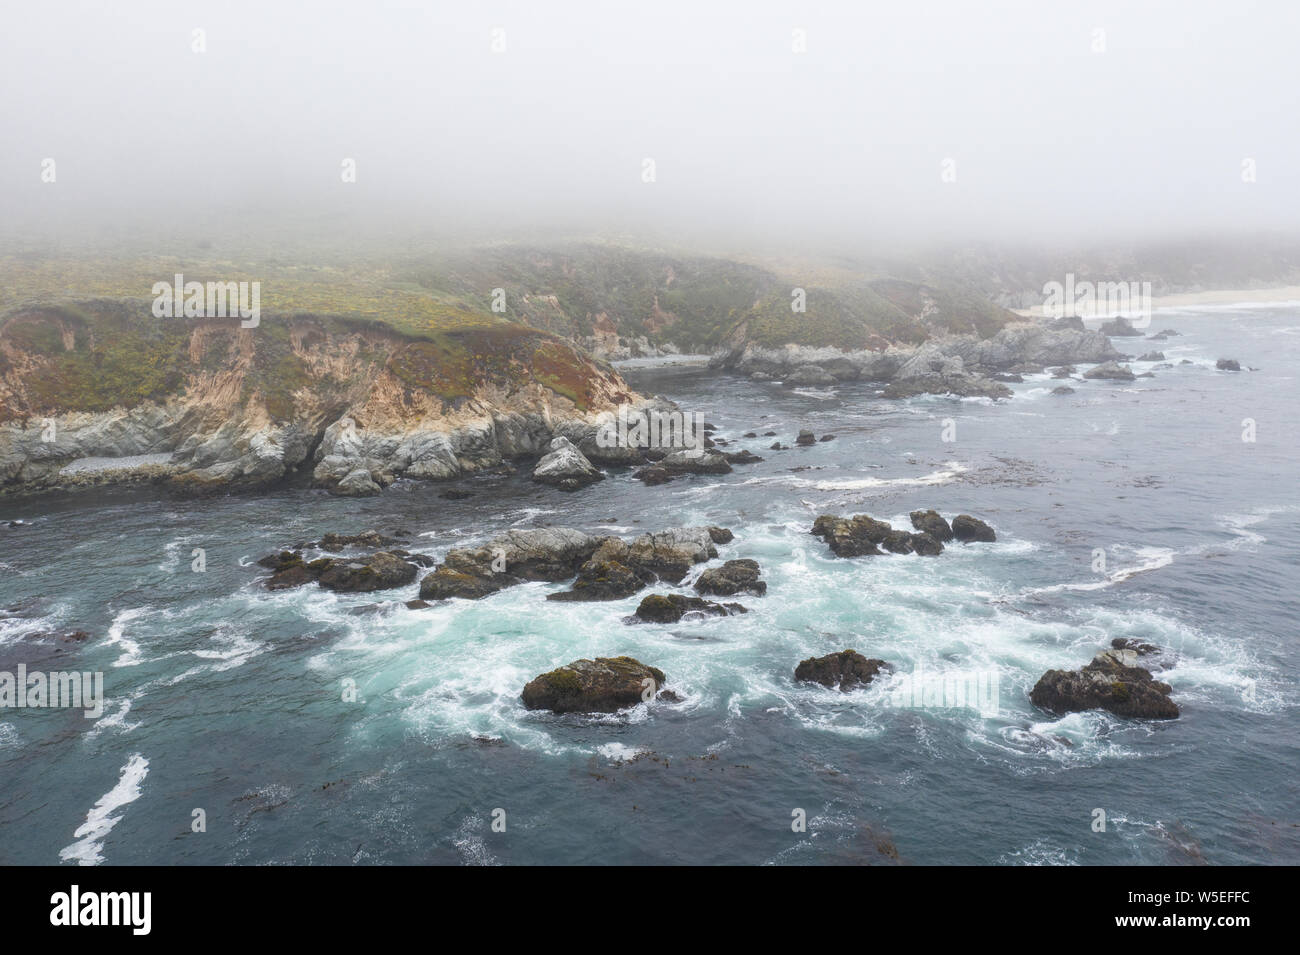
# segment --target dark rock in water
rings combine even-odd
[[[755,432],[751,431],[743,434],[742,437],[745,438],[755,438],[758,436]]]
[[[1155,376],[1154,372],[1147,371],[1140,373],[1135,376],[1137,378],[1154,378]]]
[[[1163,352],[1157,351],[1153,351],[1151,352],[1147,352],[1135,360],[1139,361],[1164,361],[1166,357]]]
[[[1148,670],[1135,665],[1140,656],[1137,651],[1128,649],[1112,649],[1099,654],[1079,671],[1050,670],[1042,676],[1031,691],[1030,698],[1034,705],[1057,714],[1101,708],[1125,718],[1160,719],[1173,719],[1179,716],[1178,706],[1169,698],[1172,688],[1167,684],[1154,680]]]
[[[729,529],[716,526],[707,527],[710,538],[714,544],[726,544],[734,541],[734,533]]]
[[[466,599],[482,599],[518,581],[505,575],[498,575],[454,568],[444,565],[422,579],[419,593],[421,601],[457,598]]]
[[[649,700],[662,688],[666,678],[662,671],[626,656],[611,658],[581,659],[539,676],[524,686],[521,697],[525,707],[530,710],[547,709],[559,714],[574,712],[613,712]]]
[[[960,542],[993,542],[997,540],[994,530],[986,523],[969,515],[962,514],[954,518],[951,525],[954,537]]]
[[[551,441],[548,452],[537,462],[532,475],[532,481],[557,487],[562,490],[574,491],[604,479],[603,473],[594,466],[580,450],[565,437],[559,435]]]
[[[1075,374],[1077,370],[1075,366],[1071,365],[1064,365],[1053,370],[1052,377],[1056,379],[1066,379]]]
[[[1242,371],[1238,361],[1231,359],[1221,359],[1216,360],[1216,369],[1220,370],[1235,371]]]
[[[692,566],[717,556],[713,534],[724,532],[722,528],[691,527],[673,529],[640,536],[629,542],[616,538],[606,538],[589,559],[578,571],[576,580],[570,590],[547,595],[549,600],[564,601],[585,601],[622,599],[661,579],[674,583],[679,583]]]
[[[83,643],[91,637],[89,632],[77,629],[69,630],[38,631],[22,634],[22,639],[27,640]]]
[[[1005,383],[1023,383],[1024,379],[1021,374],[1011,373],[999,373],[992,376],[993,381]]]
[[[1076,393],[1074,388],[1067,386],[1059,386],[1052,389],[1051,394],[1056,395],[1066,395]]]
[[[809,386],[822,387],[834,385],[837,380],[834,376],[824,369],[817,365],[807,364],[795,368],[785,376],[784,383],[787,387],[802,386]]]
[[[596,556],[584,564],[570,590],[547,594],[547,600],[560,601],[604,601],[621,599],[632,595],[656,579],[655,575],[613,559],[602,559]]]
[[[766,594],[767,584],[759,579],[761,571],[757,562],[751,559],[727,560],[721,567],[711,568],[703,572],[694,584],[694,589],[701,594],[728,596],[743,592],[758,595]]]
[[[769,449],[772,450],[784,450],[789,449],[784,446],[778,441],[772,444]]]
[[[899,554],[911,554],[914,550],[911,533],[904,531],[891,529],[881,543],[885,550]]]
[[[428,609],[433,607],[433,605],[421,599],[413,599],[405,602],[404,605],[407,609],[417,610],[415,609]]]
[[[473,492],[453,488],[442,491],[438,495],[439,498],[447,500],[461,500],[470,498],[474,496]]]
[[[662,690],[655,697],[656,701],[672,704],[679,703],[683,700],[678,694],[670,690]]]
[[[649,486],[654,486],[666,483],[673,479],[673,474],[663,467],[655,466],[649,466],[634,472],[633,477],[642,481]]]
[[[942,553],[944,546],[937,538],[926,532],[919,532],[910,535],[913,551],[917,554],[923,556],[936,556]]]
[[[661,460],[660,466],[671,473],[720,474],[730,473],[732,469],[725,456],[719,452],[702,449],[686,449],[671,452]]]
[[[1109,361],[1096,366],[1083,374],[1083,378],[1095,380],[1116,380],[1129,381],[1134,380],[1135,376],[1130,368],[1121,365],[1114,361]]]
[[[857,686],[869,684],[882,671],[888,672],[892,669],[884,660],[866,658],[855,650],[849,649],[818,658],[808,658],[799,663],[795,671],[795,680],[801,682],[814,682],[829,688],[848,690]]]
[[[525,580],[558,582],[572,578],[604,540],[571,528],[539,528],[526,530],[511,530],[477,547],[452,549],[446,556],[443,565],[421,581],[421,599],[446,599],[450,597],[477,599]]]
[[[812,431],[804,430],[800,430],[795,442],[799,446],[809,446],[816,443],[816,438]]]
[[[849,518],[842,518],[823,514],[815,520],[811,533],[823,539],[837,556],[848,557],[876,555],[880,553],[878,546],[894,531],[890,525],[865,515],[859,515]]]
[[[316,576],[308,570],[302,563],[279,570],[265,583],[266,590],[290,589],[316,581]]]
[[[817,440],[820,442],[827,442],[835,439],[835,434],[828,433],[823,435]]]
[[[776,436],[778,432],[774,431],[768,431],[763,433],[765,434],[762,436]]]
[[[400,557],[407,562],[421,568],[430,568],[436,566],[436,560],[426,555],[412,553],[402,549],[393,548],[388,552]]]
[[[663,595],[653,594],[644,598],[635,610],[635,618],[646,622],[665,623],[674,623],[680,621],[686,614],[698,614],[708,616],[725,616],[730,614],[747,612],[746,608],[734,603],[725,605],[701,598],[674,594]]]
[[[910,513],[909,517],[914,528],[929,535],[940,542],[945,542],[953,539],[953,532],[949,524],[937,511],[932,509],[924,511],[917,510]]]
[[[341,592],[368,592],[411,584],[415,579],[418,568],[392,553],[380,551],[368,556],[354,560],[335,560],[320,574],[318,581],[322,587]]]
[[[1180,336],[1180,333],[1172,329],[1166,329],[1148,337],[1149,340],[1164,340],[1170,337],[1175,337]]]
[[[1104,334],[1110,337],[1132,337],[1136,336],[1140,337],[1142,333],[1136,329],[1125,319],[1121,317],[1116,318],[1102,325],[1100,331]]]
[[[724,455],[726,461],[730,464],[750,464],[760,462],[764,460],[762,457],[752,454],[749,450],[743,450],[739,452],[728,453]]]
[[[1186,365],[1193,364],[1192,360],[1187,359],[1183,359],[1178,363],[1181,365]]]

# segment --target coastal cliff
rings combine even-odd
[[[192,489],[267,485],[308,468],[313,484],[343,492],[370,493],[400,477],[445,479],[499,465],[512,458],[540,453],[562,426],[592,427],[597,414],[639,399],[614,371],[553,334],[508,322],[477,322],[426,336],[409,335],[380,323],[326,317],[264,315],[258,328],[243,328],[237,319],[158,319],[145,302],[98,300],[75,304],[14,309],[0,320],[0,488],[6,491],[154,480]]]

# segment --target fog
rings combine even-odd
[[[585,234],[705,243],[721,247],[987,240],[1066,241],[1294,229],[1300,204],[1300,68],[1297,63],[1300,5],[1290,2],[941,2],[902,4],[835,2],[507,2],[481,3],[49,2],[11,7],[0,41],[0,176],[4,235],[77,239],[231,230],[270,236],[278,229],[360,236],[411,231],[448,239]],[[344,182],[346,160],[355,162],[355,182]]]

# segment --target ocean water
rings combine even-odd
[[[1149,329],[1176,328],[1181,338],[1116,340],[1133,355],[1160,348],[1174,365],[1133,383],[1073,382],[1074,395],[1054,396],[1046,376],[1029,377],[1012,400],[882,399],[867,384],[793,390],[651,363],[625,370],[634,387],[672,398],[766,460],[724,476],[698,476],[646,488],[624,471],[577,495],[534,486],[520,473],[462,481],[473,498],[446,502],[438,485],[403,481],[375,499],[343,500],[304,487],[194,501],[130,489],[1,501],[0,537],[0,669],[103,671],[106,705],[99,719],[63,709],[0,710],[0,864],[615,864],[634,863],[1192,864],[1300,863],[1300,712],[1296,709],[1300,565],[1300,305],[1160,310]],[[595,605],[546,602],[558,585],[526,584],[484,599],[406,610],[418,586],[367,595],[261,590],[258,556],[329,531],[408,529],[431,557],[511,527],[568,525],[626,535],[682,524],[724,524],[737,536],[719,555],[759,560],[769,594],[742,598],[750,614],[666,626],[625,624],[639,597]],[[1079,667],[1118,636],[1169,647],[1176,662],[1162,674],[1183,714],[1172,722],[1124,721],[1099,711],[1054,718],[1030,705],[1027,693],[1045,669]],[[532,676],[577,658],[621,653],[660,667],[682,700],[593,718],[526,712],[518,693]],[[818,513],[867,513],[905,527],[912,508],[981,516],[998,530],[996,544],[951,545],[940,557],[835,558],[808,531]],[[792,681],[799,660],[850,647],[894,664],[894,675],[846,695]],[[897,706],[897,689],[914,674],[997,681],[993,707]],[[89,630],[86,643],[53,643],[23,635],[62,627]],[[782,452],[802,427],[836,439]],[[1233,357],[1258,371],[1217,372],[1215,358]],[[206,572],[191,571],[193,549],[206,550]],[[806,816],[806,832],[791,831],[796,809]]]

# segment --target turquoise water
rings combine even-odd
[[[465,480],[470,500],[442,501],[440,485],[401,482],[377,498],[350,501],[305,488],[196,501],[134,489],[3,501],[0,519],[32,522],[0,533],[0,668],[102,670],[108,702],[99,720],[69,710],[0,710],[0,863],[888,863],[878,846],[891,841],[902,861],[917,863],[1300,863],[1297,684],[1300,307],[1164,310],[1152,324],[1184,333],[1162,343],[1117,339],[1133,355],[1158,347],[1176,365],[1133,383],[1073,382],[1075,395],[1051,396],[1056,381],[1031,376],[1006,403],[933,397],[885,402],[867,384],[791,391],[774,384],[712,378],[703,368],[629,368],[633,386],[669,396],[766,460],[722,477],[698,476],[647,489],[624,471],[577,495],[535,486],[521,473]],[[758,559],[769,595],[742,598],[750,614],[667,626],[624,624],[639,598],[593,605],[545,601],[561,585],[525,584],[482,600],[413,611],[400,606],[418,587],[371,595],[261,590],[258,556],[329,531],[408,529],[429,556],[506,529],[553,524],[627,535],[680,524],[724,524],[737,535],[720,556]],[[1154,725],[1089,712],[1055,719],[1031,706],[1027,692],[1045,669],[1080,667],[1115,637],[1133,637],[1173,649],[1177,663],[1164,673],[1183,717]],[[532,676],[581,656],[629,654],[661,668],[683,700],[597,718],[525,712],[517,695]],[[979,515],[998,529],[998,543],[949,547],[941,557],[834,558],[807,530],[818,513],[867,513],[905,527],[910,509]],[[890,681],[844,695],[791,681],[798,660],[848,647],[895,664],[895,674],[997,675],[997,711],[890,706]],[[51,643],[22,635],[60,627],[89,630],[85,644]],[[780,452],[803,427],[836,440]],[[1261,369],[1235,374],[1213,369],[1219,356]],[[791,832],[792,810],[806,811],[807,832]],[[191,571],[192,549],[206,550],[206,572]],[[1243,418],[1256,421],[1257,441],[1241,441]],[[1092,831],[1095,808],[1107,812],[1106,832]],[[191,831],[194,809],[205,811],[206,832]],[[506,832],[492,831],[493,810],[505,810]]]

